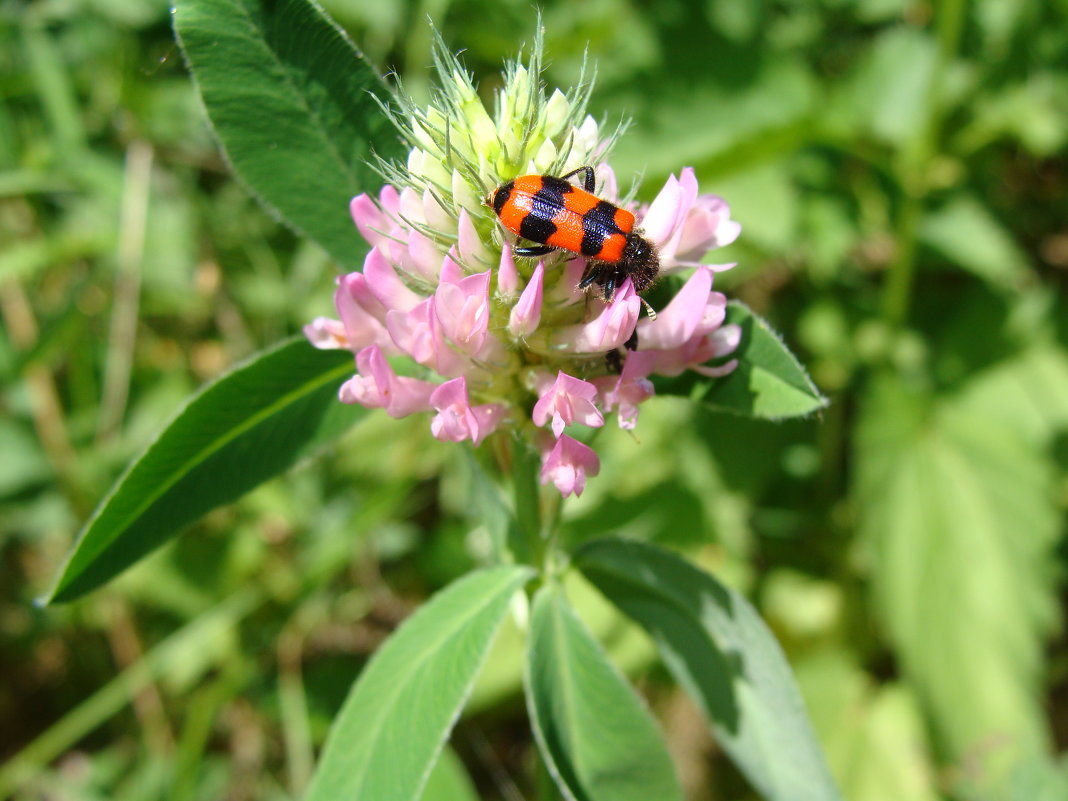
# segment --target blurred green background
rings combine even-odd
[[[693,164],[704,190],[724,195],[744,235],[716,260],[739,262],[717,285],[773,321],[833,403],[818,419],[771,424],[707,413],[675,398],[644,405],[638,439],[607,428],[600,441],[604,471],[571,508],[566,533],[576,541],[605,530],[673,544],[751,595],[786,647],[836,776],[851,801],[954,799],[1068,800],[1068,657],[1064,629],[1065,508],[1068,504],[1068,2],[1061,0],[584,1],[543,3],[548,85],[570,87],[586,50],[599,67],[594,115],[634,121],[611,160],[623,184],[644,172],[641,196],[650,200],[667,174]],[[125,465],[202,382],[330,309],[335,264],[269,218],[227,173],[170,32],[168,7],[158,0],[0,0],[0,752],[0,797],[83,799],[285,799],[299,796],[327,727],[360,664],[424,596],[472,566],[486,538],[465,500],[469,460],[430,438],[425,420],[370,416],[334,451],[219,512],[94,596],[66,607],[34,608],[79,526]],[[430,15],[489,95],[502,63],[532,36],[536,12],[526,0],[486,2],[332,0],[324,4],[374,62],[399,73],[417,96],[429,89]],[[538,782],[522,709],[514,631],[507,633],[452,741],[484,799],[534,798]],[[653,703],[692,799],[752,798],[644,644],[589,595],[583,608]]]

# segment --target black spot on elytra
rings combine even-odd
[[[515,182],[511,181],[499,187],[495,193],[492,201],[494,210],[499,217],[512,192]]]
[[[583,216],[583,227],[584,233],[581,248],[582,255],[588,257],[597,255],[603,246],[604,241],[610,236],[621,232],[615,222],[615,215],[617,207],[605,201],[601,201]]]
[[[559,229],[551,220],[564,205],[564,195],[575,189],[570,183],[550,176],[542,176],[542,188],[535,193],[532,199],[532,208],[521,223],[519,235],[524,238],[535,242],[544,243]]]

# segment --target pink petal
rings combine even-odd
[[[742,335],[742,327],[736,324],[728,324],[721,327],[713,333],[711,337],[714,353],[714,357],[720,357],[731,353],[736,350],[741,341]]]
[[[550,287],[545,296],[546,303],[552,306],[566,306],[584,302],[588,296],[586,292],[577,288],[588,263],[582,258],[574,258],[565,262],[561,273],[554,280],[550,279]]]
[[[387,310],[372,291],[365,275],[360,272],[352,272],[337,278],[337,289],[335,293],[335,305],[338,310],[343,322],[345,322],[345,312],[341,307],[353,304],[359,306],[363,312],[369,314],[379,321],[383,321]]]
[[[606,406],[616,409],[619,427],[628,431],[636,427],[640,404],[655,394],[654,387],[647,377],[654,367],[656,352],[628,351],[621,375],[613,387],[605,393]]]
[[[366,277],[358,272],[353,272],[339,278],[334,300],[351,349],[356,351],[373,344],[378,345],[392,355],[398,352],[384,325],[386,310],[370,290]]]
[[[358,229],[365,240],[373,246],[387,246],[392,234],[398,227],[394,217],[399,209],[399,198],[395,189],[387,184],[381,191],[379,204],[366,193],[354,197],[350,203],[350,213]]]
[[[685,192],[678,179],[672,174],[641,219],[641,225],[647,238],[663,248],[681,220],[688,206]]]
[[[554,383],[545,390],[535,405],[531,416],[536,425],[544,426],[551,416],[553,434],[559,438],[565,426],[575,422],[592,427],[598,427],[604,425],[604,417],[594,402],[597,397],[597,387],[591,383],[571,376],[559,371]]]
[[[400,206],[400,202],[398,190],[391,185],[387,184],[381,188],[379,195],[379,202],[383,210],[390,216],[395,218],[399,212]]]
[[[728,219],[721,221],[716,230],[716,237],[714,247],[724,246],[733,243],[741,233],[742,227],[740,223],[733,220]]]
[[[670,265],[677,256],[679,249],[679,243],[691,218],[698,195],[698,184],[692,167],[686,167],[681,171],[678,183],[680,203],[674,224],[664,240],[656,240],[660,248],[661,264]]]
[[[465,377],[462,376],[439,385],[430,396],[430,403],[438,412],[431,422],[432,433],[438,439],[457,442],[470,438],[477,447],[485,437],[494,430],[503,417],[504,408],[496,404],[487,404],[474,407],[470,406]]]
[[[465,377],[461,376],[439,385],[430,396],[430,404],[439,412],[431,421],[431,429],[434,436],[440,440],[457,442],[472,438],[472,425],[477,426],[470,409]]]
[[[646,351],[655,355],[653,372],[659,375],[672,376],[679,375],[694,364],[700,364],[702,360],[694,355],[695,348],[685,346],[680,348],[669,350]]]
[[[439,273],[439,279],[440,283],[458,284],[467,274],[465,270],[461,267],[457,259],[455,248],[450,248],[448,252],[442,261]]]
[[[473,439],[473,445],[478,446],[484,438],[497,429],[506,416],[506,408],[498,404],[483,404],[472,408],[478,424],[478,436]]]
[[[706,194],[698,197],[685,222],[676,246],[675,259],[700,258],[711,249],[721,247],[731,243],[736,239],[741,229],[740,224],[730,219],[730,208],[724,199],[716,195]]]
[[[542,484],[553,483],[564,498],[571,494],[580,495],[584,489],[587,475],[595,476],[599,473],[600,465],[599,459],[592,449],[564,434],[559,438],[550,452],[543,456],[543,464],[540,475]]]
[[[442,258],[440,246],[431,239],[413,228],[408,235],[408,260],[412,272],[429,283],[436,284],[439,279]]]
[[[719,328],[726,319],[727,299],[723,293],[712,291],[709,295],[706,307],[700,324],[697,330],[698,334],[705,335]]]
[[[679,266],[694,266],[709,250],[731,243],[738,235],[741,228],[739,224],[731,220],[729,207],[722,198],[711,194],[698,195],[698,185],[692,166],[681,170],[678,180],[670,176],[663,189],[642,216],[641,224],[646,236],[658,246],[662,271],[669,271]]]
[[[339,392],[340,401],[348,403],[357,403],[372,408],[384,408],[390,416],[398,418],[419,411],[429,411],[429,396],[435,388],[434,384],[416,379],[397,376],[387,362],[383,353],[377,346],[370,346],[356,354],[358,374],[343,384]]]
[[[504,296],[512,296],[520,292],[520,279],[510,245],[504,243],[497,274],[497,293]]]
[[[438,385],[430,397],[430,403],[434,408],[439,410],[447,406],[460,406],[466,408],[469,404],[465,377],[461,376]]]
[[[492,265],[489,253],[486,249],[466,209],[461,209],[458,221],[458,232],[457,249],[461,259],[468,265],[487,264]]]
[[[387,314],[386,326],[392,340],[403,352],[408,353],[416,362],[430,367],[442,376],[454,376],[463,372],[470,365],[463,357],[452,350],[445,341],[441,325],[434,312],[433,299],[427,299],[409,312],[391,311]]]
[[[306,337],[313,346],[319,349],[337,349],[346,348],[348,344],[344,325],[339,321],[320,316],[304,326],[303,331]]]
[[[553,337],[553,344],[565,347],[577,353],[593,353],[611,350],[620,346],[630,338],[638,319],[641,308],[640,300],[633,287],[632,280],[628,277],[617,291],[611,303],[605,305],[598,317],[588,323],[564,327],[558,330]]]
[[[728,325],[697,336],[675,349],[646,351],[655,358],[654,372],[664,375],[677,375],[687,368],[693,369],[707,375],[721,375],[734,369],[734,365],[712,366],[704,366],[707,361],[729,355],[737,348],[741,337],[741,328],[735,325]]]
[[[691,338],[703,319],[712,285],[712,272],[705,268],[698,268],[692,276],[663,310],[658,313],[656,319],[643,319],[638,324],[638,339],[641,350],[656,349],[666,350],[677,347]]]
[[[612,202],[618,201],[618,181],[613,169],[607,163],[603,162],[595,169],[599,187],[598,196]]]
[[[370,290],[382,305],[388,309],[410,310],[423,301],[424,297],[410,289],[401,280],[393,266],[379,248],[375,246],[368,254],[363,265],[363,273],[367,280]]]
[[[734,371],[738,365],[738,359],[733,359],[719,366],[701,366],[703,365],[693,366],[691,369],[703,375],[710,377],[722,377]]]
[[[543,300],[544,264],[540,260],[532,276],[530,281],[524,289],[518,301],[511,311],[509,321],[509,330],[513,336],[520,339],[528,336],[536,330],[540,321]]]
[[[490,312],[488,295],[491,270],[465,277],[457,283],[440,283],[434,295],[434,310],[444,333],[461,351],[469,355],[476,355],[482,347],[487,336]]]

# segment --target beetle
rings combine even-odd
[[[497,187],[487,200],[505,228],[519,237],[538,244],[514,248],[515,255],[531,257],[545,255],[559,248],[587,258],[587,265],[579,285],[580,290],[595,284],[601,287],[605,302],[611,302],[617,288],[629,277],[637,293],[641,293],[654,283],[659,273],[659,257],[655,246],[635,229],[635,216],[629,211],[594,195],[594,172],[591,166],[584,166],[560,177],[534,174],[520,176]],[[567,180],[581,173],[583,186],[579,187]]]

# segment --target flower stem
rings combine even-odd
[[[544,551],[540,499],[540,486],[538,476],[540,462],[537,452],[521,436],[513,436],[511,454],[511,470],[515,504],[515,515],[518,528],[519,542],[515,543],[517,559],[534,564],[539,564]]]

